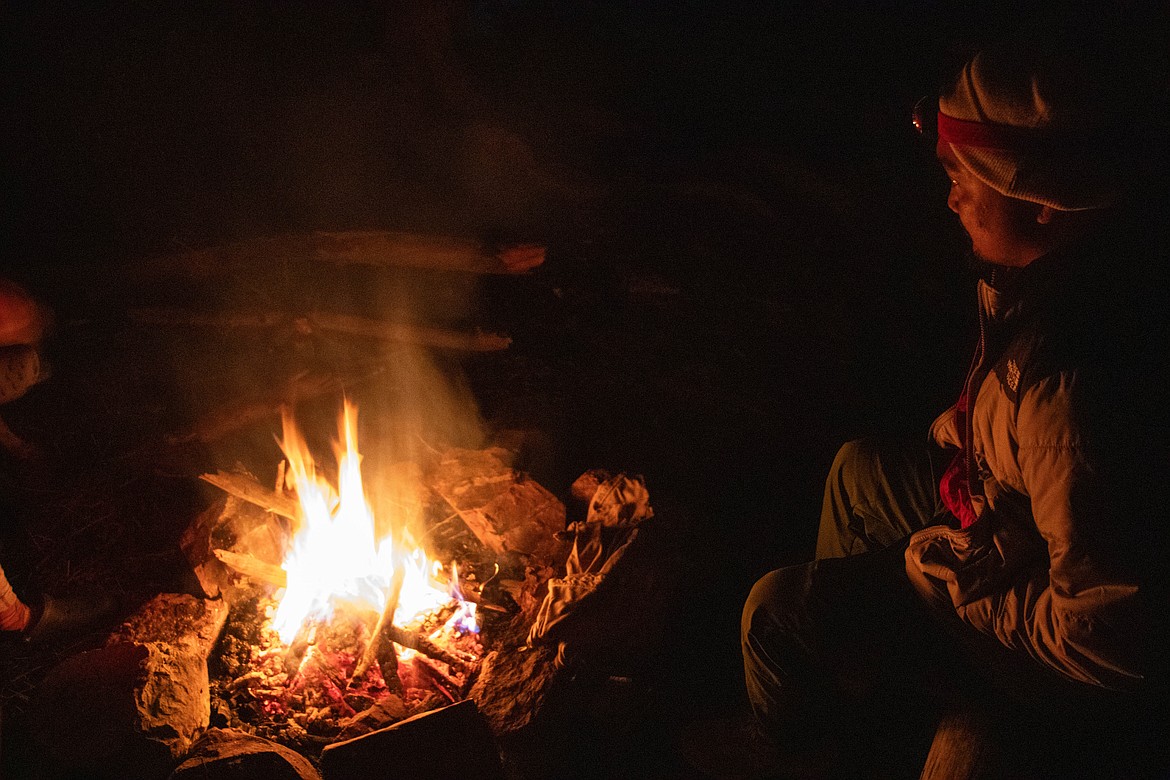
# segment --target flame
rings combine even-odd
[[[340,418],[341,442],[337,447],[338,485],[337,491],[318,473],[311,452],[287,412],[283,420],[283,438],[279,443],[288,461],[287,480],[297,493],[301,511],[300,522],[283,565],[288,581],[272,622],[283,643],[290,644],[308,619],[328,620],[336,609],[346,606],[382,613],[396,569],[404,569],[403,584],[394,622],[403,626],[419,614],[442,607],[454,598],[462,602],[456,616],[467,613],[460,597],[447,591],[434,576],[443,569],[441,563],[429,561],[424,551],[410,544],[406,529],[392,519],[390,535],[378,540],[374,515],[363,486],[360,455],[357,445],[356,408],[346,401]],[[451,579],[457,595],[457,571]],[[474,620],[474,604],[469,612]]]

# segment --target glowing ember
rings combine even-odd
[[[375,519],[363,487],[356,431],[356,411],[347,401],[340,420],[341,442],[337,447],[338,490],[318,475],[311,453],[288,415],[284,417],[282,449],[289,463],[287,480],[298,496],[302,516],[283,566],[287,574],[287,584],[272,622],[283,643],[290,644],[306,621],[327,621],[341,608],[381,614],[397,569],[403,571],[402,587],[393,624],[405,627],[421,614],[441,609],[455,601],[459,605],[449,623],[452,630],[461,633],[477,631],[474,604],[465,603],[459,594],[457,570],[452,566],[450,592],[436,576],[444,571],[441,563],[428,561],[425,552],[408,543],[407,529],[390,517],[391,535],[377,539]]]

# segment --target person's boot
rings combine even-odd
[[[22,633],[23,638],[30,642],[40,642],[70,634],[81,634],[99,625],[113,616],[117,607],[116,600],[107,594],[92,597],[64,597],[44,596],[41,603],[33,606],[29,624]]]

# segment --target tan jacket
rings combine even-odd
[[[1132,504],[1108,459],[1120,440],[1110,429],[1115,420],[1099,421],[1104,373],[1091,339],[1081,340],[1079,325],[1063,326],[1079,303],[1045,301],[1049,277],[1039,271],[1024,288],[1006,296],[982,281],[979,286],[984,349],[971,375],[970,457],[973,503],[979,520],[965,530],[936,525],[913,534],[906,555],[907,572],[915,588],[932,606],[953,611],[964,623],[1074,680],[1111,689],[1140,689],[1146,676],[1147,656],[1153,646],[1151,608],[1146,602],[1144,558],[1140,551],[1142,526],[1147,533],[1170,534],[1170,525],[1160,518],[1136,516],[1125,508]],[[930,433],[942,445],[957,446],[959,441],[952,408],[937,419]]]

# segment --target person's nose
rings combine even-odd
[[[958,187],[956,185],[952,184],[949,190],[947,204],[951,211],[958,214],[961,194]]]

